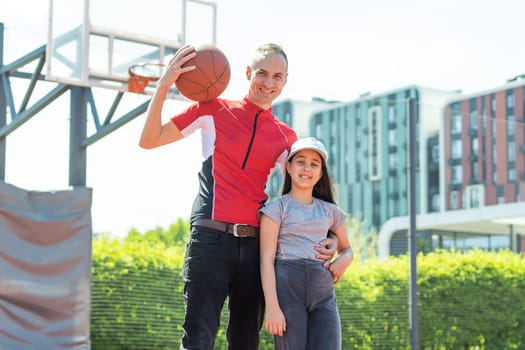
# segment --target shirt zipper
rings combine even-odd
[[[258,118],[262,110],[259,110],[256,114],[254,120],[251,138],[248,146],[247,151],[244,158],[241,169],[244,169],[249,155],[250,154],[253,143],[255,136],[256,129],[257,123]]]

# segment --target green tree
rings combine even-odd
[[[172,224],[166,229],[159,227],[154,228],[142,233],[134,228],[129,231],[124,241],[130,242],[139,241],[144,242],[148,242],[153,244],[158,243],[162,243],[168,246],[184,246],[189,239],[190,227],[190,223],[189,219],[178,218],[176,222]]]
[[[350,243],[354,252],[354,260],[357,262],[364,262],[375,259],[377,258],[378,244],[378,233],[375,228],[367,229],[365,220],[361,220],[357,217],[349,216],[347,223],[347,231]]]

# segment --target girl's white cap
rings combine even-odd
[[[305,138],[301,138],[297,140],[292,144],[290,153],[287,160],[289,160],[299,151],[306,149],[314,150],[320,154],[326,163],[328,156],[328,154],[322,142],[313,137],[307,137]]]

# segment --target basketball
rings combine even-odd
[[[218,48],[211,44],[206,44],[196,48],[196,56],[186,63],[184,66],[197,66],[194,70],[181,74],[175,83],[178,90],[182,95],[191,100],[199,102],[209,101],[218,97],[226,88],[229,82],[231,73],[229,63],[224,53]]]

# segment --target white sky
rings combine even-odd
[[[359,94],[369,91],[373,94],[414,84],[446,90],[462,89],[465,93],[476,92],[501,86],[508,79],[525,72],[525,54],[523,20],[525,1],[519,0],[332,0],[316,1],[300,0],[218,0],[218,19],[217,44],[229,58],[232,70],[231,84],[222,96],[230,99],[243,97],[247,90],[244,70],[255,48],[266,41],[282,44],[290,61],[288,84],[280,97],[309,100],[314,96],[345,101],[357,100]],[[88,148],[88,186],[93,188],[93,232],[109,232],[115,235],[124,235],[132,226],[142,231],[158,226],[166,227],[180,217],[189,217],[192,202],[197,189],[196,174],[200,165],[200,149],[198,136],[148,152],[136,146],[145,116],[141,116]],[[51,105],[7,138],[7,182],[28,190],[58,190],[68,188],[68,142],[69,94]],[[0,20],[5,26],[4,63],[8,63],[46,43],[48,2],[40,0],[0,0]],[[173,24],[168,11],[152,11],[160,15],[148,25],[147,18],[136,19],[137,27],[166,29],[161,35],[168,37]],[[132,7],[127,0],[121,16],[115,16],[115,25],[144,12],[145,6]],[[205,23],[189,23],[188,36],[210,26]],[[176,112],[180,104],[170,103],[165,110],[166,115]]]

